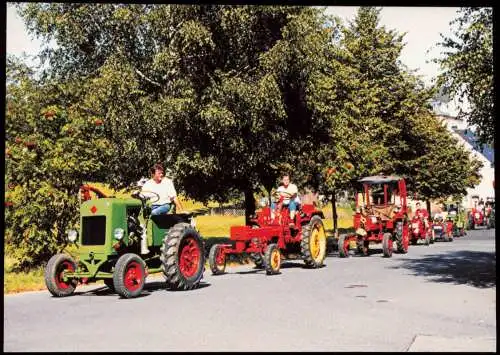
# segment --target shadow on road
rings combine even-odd
[[[205,288],[212,284],[205,282],[200,282],[199,286],[192,290],[172,290],[167,288],[165,281],[151,281],[145,283],[142,293],[136,298],[140,298],[145,297],[149,295],[154,292],[163,290],[170,292],[196,292],[196,290]],[[87,291],[75,291],[74,296],[88,296],[90,295],[95,296],[107,296],[120,297],[118,294],[106,286],[103,286],[98,288]]]
[[[465,284],[480,288],[487,288],[496,287],[496,257],[494,252],[464,251],[455,251],[442,254],[431,255],[417,259],[406,260],[399,266],[391,266],[390,268],[396,269],[403,268],[411,270],[420,276],[431,276],[435,277],[432,281],[439,282],[461,284]]]

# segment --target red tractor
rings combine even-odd
[[[378,175],[360,179],[356,195],[356,211],[353,218],[355,234],[340,235],[338,241],[339,257],[348,257],[350,243],[355,240],[358,252],[366,256],[369,250],[370,243],[382,243],[384,257],[391,257],[393,252],[393,243],[396,242],[398,252],[407,254],[409,242],[409,234],[407,212],[407,194],[405,181],[402,177]]]
[[[419,240],[423,240],[425,245],[430,245],[428,244],[434,243],[434,232],[432,223],[430,222],[427,214],[423,214],[416,212],[411,220],[410,229],[410,241],[412,245],[416,245]],[[427,227],[425,222],[427,219]],[[444,226],[441,227],[444,228]]]
[[[278,274],[280,269],[282,257],[286,259],[293,255],[300,255],[306,265],[312,268],[318,268],[322,266],[326,255],[326,235],[322,220],[323,214],[321,210],[317,210],[312,204],[305,204],[299,207],[295,217],[295,221],[291,220],[288,208],[283,205],[283,195],[278,200],[273,214],[271,208],[267,206],[262,208],[251,221],[251,225],[239,226],[231,226],[230,231],[231,244],[216,244],[211,247],[209,254],[209,263],[211,271],[215,275],[224,273],[226,265],[226,257],[231,254],[247,254],[253,259],[257,267],[263,267],[268,275]]]
[[[470,229],[474,229],[477,227],[484,227],[489,228],[489,223],[484,204],[483,199],[479,200],[479,195],[473,195],[472,197],[473,207],[469,213],[469,225]]]
[[[453,241],[453,234],[454,224],[451,216],[447,216],[446,221],[442,213],[435,213],[432,224],[432,232],[431,236],[430,243],[432,243],[436,240],[440,239],[446,241]]]

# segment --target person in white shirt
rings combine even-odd
[[[177,194],[173,182],[170,178],[164,176],[164,167],[160,164],[155,164],[151,169],[152,178],[147,181],[142,187],[143,194],[148,195],[148,192],[152,192],[158,195],[159,199],[152,204],[152,210],[151,214],[154,215],[166,214],[170,211],[173,203],[175,203],[176,208],[176,212],[180,212],[183,209],[177,197]],[[151,194],[154,200],[157,195]]]
[[[298,189],[296,185],[290,182],[290,178],[288,174],[282,175],[282,185],[280,185],[276,191],[278,195],[283,197],[283,205],[288,207],[290,213],[290,217],[292,221],[294,220],[296,211],[300,203],[300,200],[298,196]],[[273,212],[275,208],[275,203],[273,202],[271,208]],[[294,225],[294,223],[290,223],[290,225]]]

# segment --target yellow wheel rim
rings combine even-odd
[[[322,258],[322,254],[324,254],[325,247],[326,241],[326,237],[324,229],[322,225],[318,223],[313,228],[310,240],[310,244],[311,256],[315,259]]]
[[[280,253],[278,249],[274,249],[271,256],[271,266],[273,270],[275,270],[279,268],[280,262]]]

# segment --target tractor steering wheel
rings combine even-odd
[[[279,199],[283,194],[285,198],[291,198],[292,194],[289,193],[285,191],[275,191],[273,194],[273,196]]]
[[[131,194],[132,198],[136,198],[144,202],[153,198],[156,197],[156,198],[152,203],[159,201],[160,197],[156,192],[150,191],[137,191]],[[152,197],[145,195],[144,193],[156,195]]]

